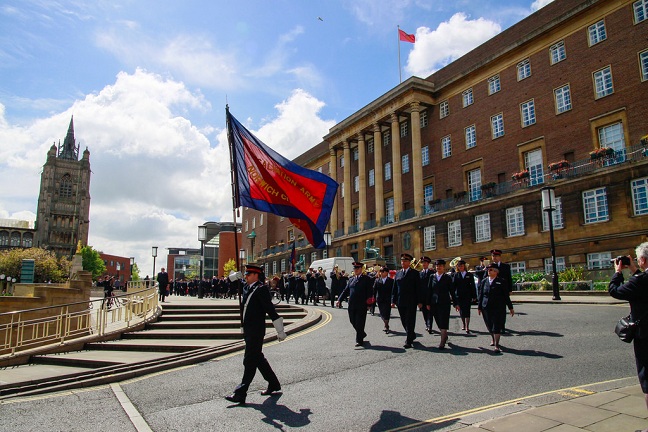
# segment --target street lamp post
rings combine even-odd
[[[236,269],[240,271],[242,270],[243,262],[245,261],[246,257],[246,253],[245,249],[240,249],[239,252],[239,266],[236,267],[242,267],[241,268]]]
[[[323,237],[324,235],[324,239],[326,246],[326,258],[329,258],[329,247],[331,246],[332,240],[332,236],[330,232],[324,232]]]
[[[203,292],[204,266],[204,243],[207,237],[207,227],[203,225],[198,227],[198,239],[200,242],[201,247],[200,268],[200,280],[198,290],[198,298],[203,298],[204,294]]]
[[[552,278],[553,300],[560,300],[558,276],[556,266],[556,259],[554,235],[553,215],[552,213],[556,210],[555,201],[555,194],[553,186],[546,186],[541,189],[542,197],[542,207],[543,211],[547,212],[549,225],[550,237],[550,245],[552,265]]]
[[[7,277],[3,274],[0,274],[0,292],[3,294],[5,294],[6,289],[4,283],[5,285],[5,277]]]
[[[157,246],[153,246],[152,249],[153,265],[153,269],[152,280],[155,281],[156,273],[155,275],[156,269],[156,260],[158,248]]]

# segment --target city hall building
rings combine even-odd
[[[368,247],[375,247],[390,266],[397,265],[400,253],[449,259],[460,256],[473,266],[493,248],[501,249],[514,271],[545,270],[551,262],[549,219],[541,204],[541,189],[548,186],[555,188],[555,209],[551,214],[555,236],[557,269],[577,265],[593,269],[609,267],[611,257],[632,253],[635,246],[648,238],[648,0],[556,0],[425,79],[412,77],[366,105],[330,129],[324,140],[294,160],[299,164],[332,176],[340,186],[329,226],[332,240],[327,250],[314,250],[287,219],[245,208],[243,214],[243,244],[248,260],[263,264],[268,275],[288,270],[291,245],[306,264],[325,256],[351,256],[362,261]]]

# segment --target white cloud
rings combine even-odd
[[[229,153],[225,131],[212,125],[198,127],[189,120],[191,112],[212,110],[201,93],[189,90],[184,84],[139,69],[132,74],[120,72],[114,83],[75,102],[68,110],[23,126],[13,125],[6,120],[4,106],[0,105],[0,142],[12,144],[0,146],[0,178],[13,180],[0,182],[0,218],[34,219],[38,197],[41,167],[45,162],[47,151],[54,141],[64,140],[70,118],[74,114],[75,135],[82,151],[86,146],[90,149],[91,177],[91,205],[89,242],[95,249],[120,256],[135,256],[143,276],[152,271],[151,245],[160,246],[158,261],[166,259],[165,247],[197,247],[197,226],[207,221],[232,220]],[[324,104],[303,90],[294,90],[287,99],[276,105],[276,116],[267,120],[258,130],[249,129],[267,144],[290,160],[319,143],[336,121],[321,119],[318,114]]]
[[[412,75],[425,78],[435,71],[455,60],[489,39],[501,32],[501,26],[495,22],[482,18],[471,20],[463,13],[456,13],[446,22],[440,23],[435,31],[425,27],[419,27],[416,32],[416,42],[409,56],[405,69]]]
[[[554,1],[555,0],[534,0],[532,4],[531,3],[531,8],[532,12],[534,12]]]

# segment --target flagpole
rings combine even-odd
[[[238,184],[237,159],[235,153],[234,141],[230,119],[229,105],[226,103],[226,120],[227,134],[230,153],[231,178],[232,196],[234,231],[234,242],[236,259],[235,259],[237,271],[241,271],[241,259],[239,255],[237,220],[237,209],[240,207],[238,191]],[[238,294],[241,328],[243,327],[243,323],[241,291],[241,286],[242,282],[239,279],[238,284]]]
[[[402,83],[401,63],[400,46],[400,28],[398,24],[397,26],[397,30],[398,48],[398,59],[399,79],[399,84]]]

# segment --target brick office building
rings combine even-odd
[[[297,158],[296,162],[331,175],[341,185],[330,224],[333,235],[331,254],[363,259],[366,243],[379,248],[383,256],[394,266],[401,252],[447,258],[461,256],[475,266],[478,257],[493,248],[501,249],[515,271],[544,269],[550,256],[547,214],[541,210],[541,188],[547,185],[555,187],[557,210],[553,213],[558,267],[576,265],[597,268],[609,266],[609,258],[628,253],[647,237],[645,228],[648,214],[648,152],[641,139],[648,134],[648,0],[556,0],[424,80],[413,76],[333,127],[320,144]],[[244,210],[243,239],[246,250],[251,246],[248,236],[254,228],[258,260],[272,268],[289,254],[289,222],[267,214],[261,229],[259,212]],[[298,251],[310,261],[323,255],[302,242]]]

